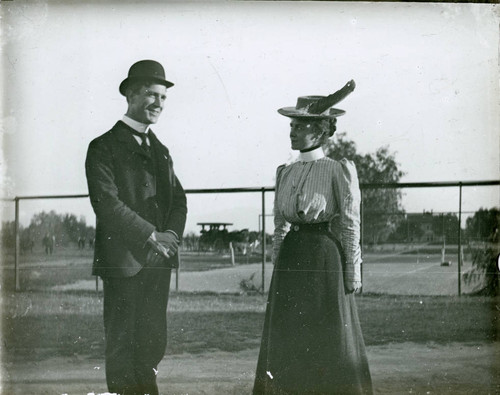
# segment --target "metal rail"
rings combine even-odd
[[[459,206],[458,211],[459,215],[458,230],[458,294],[461,295],[461,235],[460,222],[462,214],[462,188],[465,186],[491,186],[500,185],[500,180],[481,180],[477,181],[453,181],[431,182],[378,183],[360,183],[360,187],[361,191],[368,189],[392,189],[415,188],[459,187]],[[19,266],[20,242],[19,227],[19,212],[21,200],[50,199],[59,199],[88,198],[89,194],[74,194],[70,195],[43,195],[17,196],[13,198],[1,198],[2,201],[15,201],[15,290],[20,291]],[[188,189],[184,190],[188,194],[234,193],[262,193],[262,198],[261,204],[262,212],[262,218],[265,218],[265,192],[275,192],[275,187],[236,187],[234,188],[210,188]],[[264,290],[266,254],[266,245],[265,222],[263,219],[262,230],[262,286]],[[363,229],[361,229],[361,239],[363,236]],[[362,217],[364,213],[362,210]]]
[[[481,180],[479,181],[452,181],[430,182],[415,182],[393,183],[360,183],[360,189],[388,189],[411,188],[423,188],[428,187],[432,188],[439,187],[479,186],[491,186],[500,185],[500,180]],[[185,193],[192,194],[217,193],[241,193],[264,192],[274,192],[275,187],[271,187],[243,187],[221,188],[203,188],[185,189]],[[76,198],[87,198],[89,194],[76,194],[72,195],[35,195],[19,196],[12,198],[2,198],[3,201],[7,201],[41,199],[53,199]]]

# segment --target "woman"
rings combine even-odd
[[[290,137],[292,149],[300,151],[299,161],[287,166],[281,166],[277,169],[275,198],[274,271],[271,283],[253,393],[257,395],[264,394],[372,394],[371,378],[353,293],[361,287],[360,265],[361,259],[359,242],[360,230],[360,194],[356,170],[353,163],[344,159],[339,162],[326,158],[321,147],[336,130],[336,118],[346,112],[331,107],[350,93],[356,85],[351,80],[344,88],[327,97],[310,96],[298,98],[297,107],[288,107],[277,110],[281,114],[291,118],[291,130]]]

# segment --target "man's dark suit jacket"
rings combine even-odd
[[[89,145],[86,161],[86,172],[91,203],[96,214],[96,235],[93,274],[103,277],[129,277],[137,274],[146,263],[146,258],[149,247],[147,241],[154,230],[162,232],[168,230],[174,231],[181,238],[185,225],[187,210],[185,193],[173,170],[173,163],[167,148],[150,132],[150,147],[151,155],[145,152],[134,138],[130,127],[119,120],[111,130],[93,140]],[[169,259],[179,259],[175,256]]]

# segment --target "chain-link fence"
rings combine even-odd
[[[362,184],[362,224],[361,229],[363,292],[387,294],[452,295],[476,292],[482,281],[465,281],[472,268],[474,253],[478,246],[490,242],[490,234],[497,226],[498,199],[500,180],[469,182],[376,184]],[[274,187],[256,188],[187,189],[189,214],[181,252],[181,266],[172,279],[171,288],[181,292],[265,292],[269,285],[273,268],[270,260],[272,243]],[[2,249],[2,287],[8,290],[26,291],[33,290],[76,291],[101,289],[99,280],[91,275],[95,221],[87,195],[25,196],[3,200]]]

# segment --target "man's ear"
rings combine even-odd
[[[132,89],[128,88],[127,88],[125,92],[125,96],[128,104],[129,102],[130,104],[130,98],[133,93]]]

